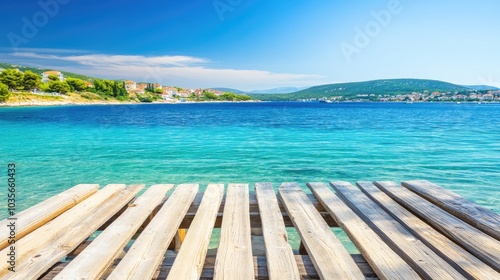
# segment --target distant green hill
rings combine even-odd
[[[422,92],[426,90],[430,92],[438,91],[441,92],[464,92],[470,90],[466,87],[440,81],[433,80],[413,79],[387,79],[385,80],[378,80],[362,82],[344,83],[324,85],[317,86],[293,93],[285,94],[250,94],[251,98],[267,101],[281,101],[305,99],[317,98],[337,96],[353,97],[357,95],[371,94],[378,95],[391,95],[406,94],[414,92]]]
[[[23,72],[27,70],[30,70],[35,73],[41,75],[43,72],[51,70],[56,70],[58,69],[53,69],[39,68],[20,65],[18,65],[7,63],[0,63],[0,68],[7,69],[16,69],[16,68]],[[95,79],[96,78],[80,74],[70,72],[62,71],[61,72],[66,78],[68,77],[81,79],[87,81],[91,81]]]

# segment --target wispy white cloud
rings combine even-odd
[[[305,86],[314,85],[325,77],[317,75],[282,73],[275,73],[270,71],[223,68],[216,68],[212,62],[208,59],[189,56],[170,56],[166,55],[160,56],[91,54],[84,54],[58,53],[22,50],[11,54],[14,58],[35,60],[41,65],[41,61],[46,61],[53,65],[59,62],[62,69],[94,76],[117,79],[134,79],[140,81],[158,82],[163,84],[176,85],[188,87],[206,87],[221,86],[234,87],[245,90],[267,87],[292,86]]]
[[[157,56],[151,57],[135,55],[114,55],[96,54],[74,55],[64,56],[47,54],[43,54],[32,52],[18,52],[13,54],[13,56],[43,59],[58,60],[75,62],[83,65],[94,66],[109,66],[111,65],[120,66],[182,66],[207,62],[206,60],[199,58],[184,56]]]

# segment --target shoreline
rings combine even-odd
[[[33,107],[56,106],[75,106],[96,105],[123,105],[140,104],[142,103],[134,102],[87,102],[89,103],[83,102],[37,102],[30,101],[28,102],[20,102],[4,103],[0,103],[0,107]]]
[[[167,104],[171,105],[190,104],[196,104],[203,103],[201,104],[216,103],[260,103],[279,102],[314,103],[318,101],[270,101],[253,100],[249,101],[207,101],[163,102],[129,102],[131,101],[123,102],[114,101],[108,102],[75,102],[53,101],[46,102],[34,101],[20,102],[0,103],[0,108],[36,107],[65,106],[90,106],[121,105],[128,105]],[[340,101],[335,104],[344,103],[406,103],[404,102],[388,102],[366,101]],[[459,104],[499,104],[500,102],[491,101],[478,103],[474,101],[469,102],[463,101]],[[411,104],[426,104],[424,103],[433,104],[456,103],[452,101],[445,101],[441,102],[415,102]]]
[[[257,103],[263,101],[254,100],[252,101],[196,101],[174,102],[129,102],[131,101],[123,102],[114,101],[108,102],[72,102],[56,101],[42,102],[38,101],[18,102],[4,103],[0,103],[0,108],[10,107],[14,108],[19,107],[25,107],[64,106],[83,106],[106,105],[135,105],[158,104],[169,104],[173,105],[182,104],[212,103]]]

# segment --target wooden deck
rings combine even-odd
[[[176,186],[171,184],[153,185],[139,195],[145,186],[114,184],[99,189],[99,185],[78,185],[16,215],[16,272],[9,272],[10,265],[5,261],[0,262],[0,279],[221,279],[454,279],[500,279],[500,216],[428,181],[408,181],[399,185],[393,182],[358,182],[355,186],[347,182],[313,183],[302,185],[295,183],[284,183],[276,190],[270,183],[244,184],[210,184],[203,193],[198,184],[184,184]],[[342,228],[361,254],[350,254],[334,233],[333,228]],[[7,224],[11,221],[3,220],[0,225],[0,254],[5,258],[9,251]],[[300,237],[301,248],[291,248],[288,238],[287,228],[294,228]],[[215,235],[219,242],[217,248],[208,248]]]

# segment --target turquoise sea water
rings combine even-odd
[[[7,164],[13,161],[17,167],[17,180],[18,210],[24,209],[79,183],[97,183],[103,185],[110,183],[144,183],[148,186],[157,183],[200,183],[203,188],[208,183],[253,182],[273,182],[276,188],[282,182],[296,181],[302,184],[312,181],[346,180],[353,183],[358,180],[401,180],[425,179],[435,182],[495,211],[500,213],[500,104],[451,104],[353,103],[328,104],[324,103],[221,103],[215,104],[87,106],[12,108],[0,108],[0,170],[1,200],[6,202]],[[0,202],[0,219],[7,216],[6,203]]]

